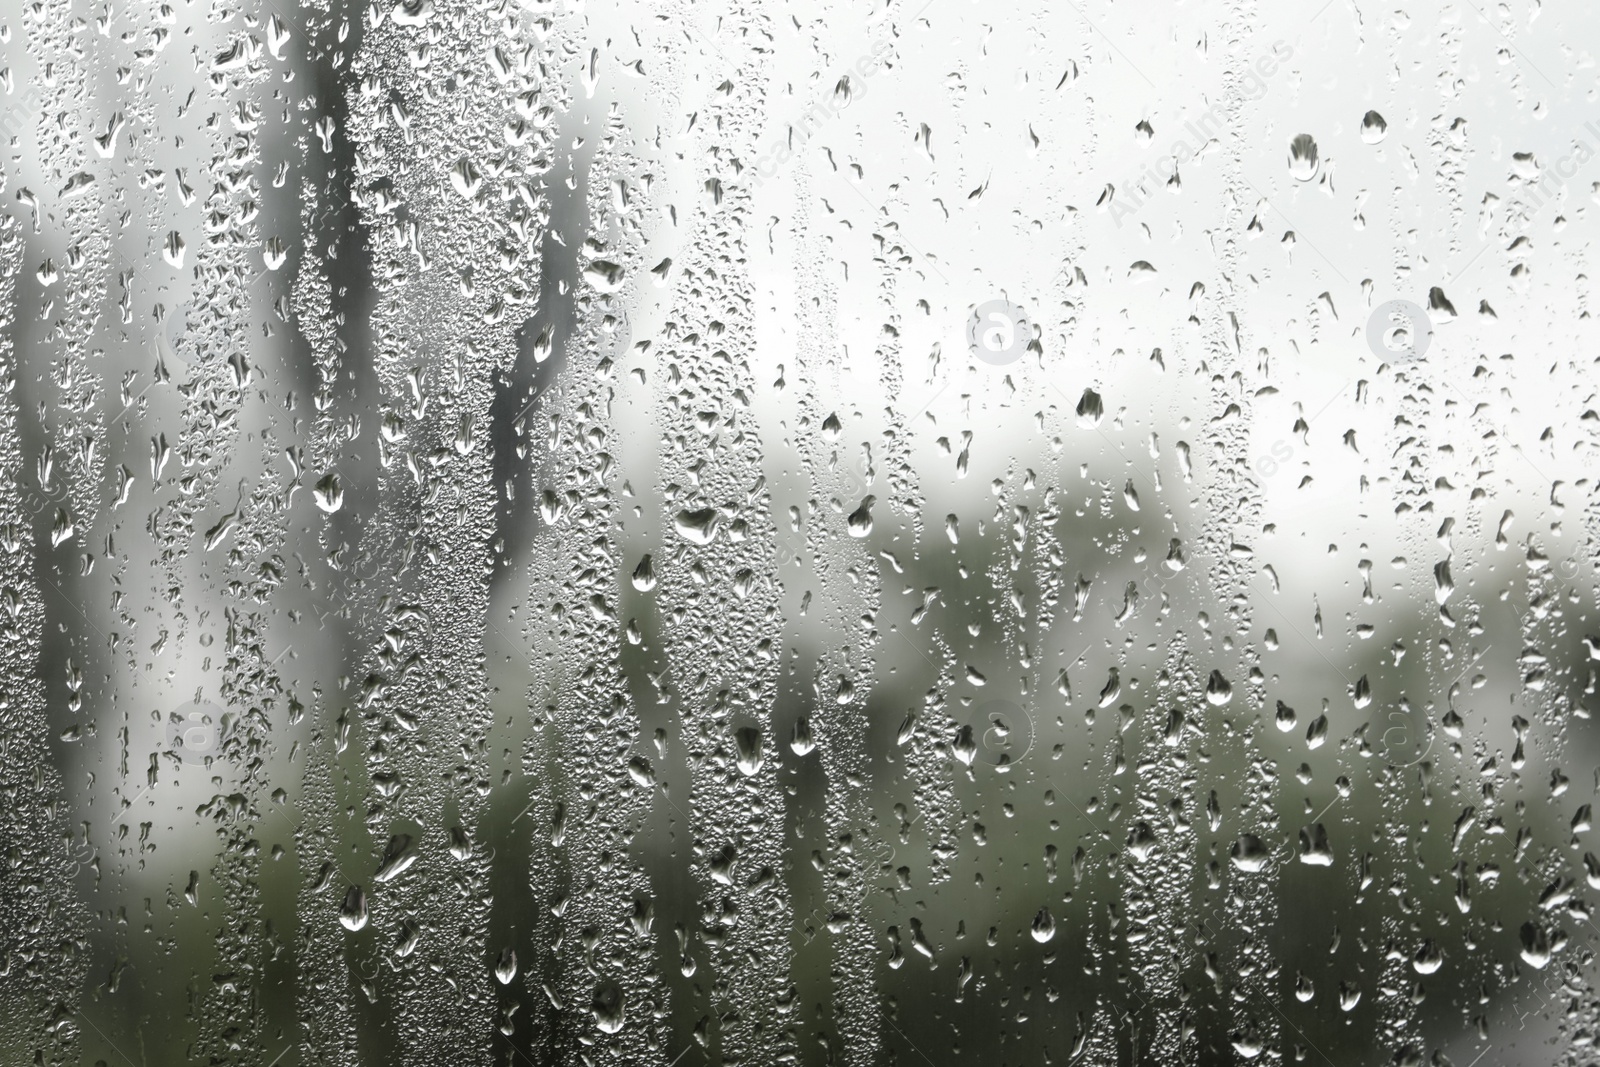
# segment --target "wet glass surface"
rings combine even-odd
[[[1596,12],[1586,4],[1106,3],[335,0],[32,2],[0,6],[0,1059],[13,1064],[808,1064],[1595,1064],[1594,798],[1600,787],[1595,450],[1600,441],[1591,255],[1600,182]]]

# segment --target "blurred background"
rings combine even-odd
[[[1342,0],[1271,5],[1193,0],[1152,15],[1124,4],[533,2],[466,0],[70,3],[0,9],[0,972],[0,1054],[12,1064],[959,1064],[1587,1064],[1595,1062],[1596,664],[1595,342],[1588,263],[1600,169],[1592,10],[1572,2],[1382,11]]]

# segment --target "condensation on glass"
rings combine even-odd
[[[405,0],[30,0],[0,10],[0,1054],[9,1064],[809,1064],[1589,1064],[1596,1063],[1597,637],[1594,213],[1600,183],[1596,12],[1576,3],[1435,6],[1054,3]]]

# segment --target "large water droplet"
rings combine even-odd
[[[1083,393],[1076,408],[1077,423],[1080,427],[1092,429],[1097,427],[1102,419],[1104,414],[1103,402],[1100,396],[1095,390],[1086,388]]]
[[[752,777],[758,773],[764,762],[761,731],[755,727],[744,727],[736,730],[736,741],[738,749],[737,766],[741,773],[748,777]]]
[[[616,1033],[622,1029],[625,1021],[625,1002],[622,988],[614,982],[606,981],[597,987],[592,998],[591,1009],[598,1027],[604,1033]]]
[[[1290,142],[1288,163],[1291,176],[1300,181],[1309,181],[1316,177],[1319,170],[1319,158],[1318,147],[1314,139],[1308,134],[1299,134]]]
[[[1219,670],[1214,669],[1210,674],[1207,685],[1206,692],[1207,701],[1214,706],[1225,706],[1231,702],[1233,693],[1231,685]]]
[[[868,536],[873,530],[873,518],[871,512],[871,508],[875,502],[875,496],[869,495],[864,497],[859,507],[850,514],[847,519],[848,531],[852,537],[861,538]]]
[[[344,495],[339,476],[334,473],[329,473],[319,480],[313,488],[313,497],[317,505],[323,511],[330,514],[340,511]]]
[[[1361,124],[1360,133],[1361,139],[1368,144],[1378,144],[1385,139],[1387,132],[1387,123],[1381,115],[1374,110],[1368,110],[1364,116]]]
[[[366,894],[359,886],[351,886],[347,892],[340,910],[340,922],[349,931],[359,931],[367,925],[368,917]]]
[[[1265,868],[1270,859],[1270,852],[1260,837],[1242,832],[1230,848],[1230,859],[1234,866],[1240,870],[1250,873],[1257,873]]]
[[[1032,923],[1031,933],[1035,941],[1042,944],[1050,941],[1056,933],[1056,923],[1047,906],[1040,908]]]
[[[714,508],[701,508],[703,509],[679,511],[674,518],[674,525],[676,532],[687,540],[699,545],[709,545],[716,537],[720,524],[720,513]]]

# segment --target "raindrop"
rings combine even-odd
[[[1043,944],[1048,942],[1054,937],[1056,930],[1056,923],[1047,906],[1040,908],[1033,920],[1031,930],[1032,936],[1036,942]]]
[[[649,760],[644,757],[635,755],[627,762],[627,771],[634,782],[642,788],[653,788],[656,780],[652,765]]]
[[[1098,393],[1092,389],[1085,389],[1076,408],[1077,423],[1080,427],[1090,429],[1097,428],[1104,415],[1102,400]]]
[[[1270,853],[1263,841],[1257,836],[1242,832],[1230,848],[1230,859],[1235,867],[1248,873],[1257,873],[1263,870],[1270,860]]]
[[[1360,136],[1364,143],[1371,145],[1378,144],[1385,139],[1387,132],[1387,123],[1381,115],[1374,110],[1368,110],[1361,121]]]
[[[873,530],[873,517],[870,511],[876,499],[873,495],[867,495],[861,502],[860,506],[847,517],[848,532],[852,537],[861,538],[868,536]]]
[[[419,856],[412,848],[412,838],[407,834],[401,833],[392,836],[386,850],[385,857],[379,869],[374,875],[374,879],[379,882],[388,882],[399,876],[413,864]]]
[[[339,476],[335,473],[329,473],[319,480],[313,488],[313,497],[318,507],[323,511],[330,514],[338,512],[343,504],[344,495]]]
[[[674,526],[677,533],[688,541],[698,545],[708,545],[716,538],[721,519],[720,513],[714,508],[704,508],[696,510],[686,510],[678,512],[674,519]]]
[[[746,726],[736,730],[736,740],[738,749],[737,766],[741,773],[747,777],[754,777],[760,770],[764,762],[763,755],[762,736],[759,728]]]
[[[366,893],[358,886],[351,885],[342,903],[340,914],[340,922],[349,931],[359,931],[367,925],[368,915]]]
[[[1443,963],[1443,954],[1434,941],[1430,939],[1423,942],[1412,959],[1413,968],[1418,974],[1429,975],[1438,971]]]
[[[467,156],[463,156],[451,167],[449,172],[451,184],[462,197],[470,199],[476,195],[483,181],[482,174]]]
[[[621,1030],[625,1021],[625,1004],[623,989],[613,981],[601,982],[594,992],[591,1004],[591,1010],[598,1028],[604,1033],[613,1034]]]
[[[625,279],[624,268],[613,262],[605,260],[594,260],[583,269],[583,278],[600,293],[613,293],[621,287]]]
[[[1311,180],[1317,176],[1319,169],[1319,160],[1318,147],[1314,139],[1308,134],[1299,134],[1290,142],[1288,161],[1289,170],[1292,177],[1302,182]]]
[[[1313,866],[1332,866],[1335,857],[1329,842],[1325,826],[1320,821],[1302,829],[1299,835],[1300,851],[1299,856],[1301,863]]]

